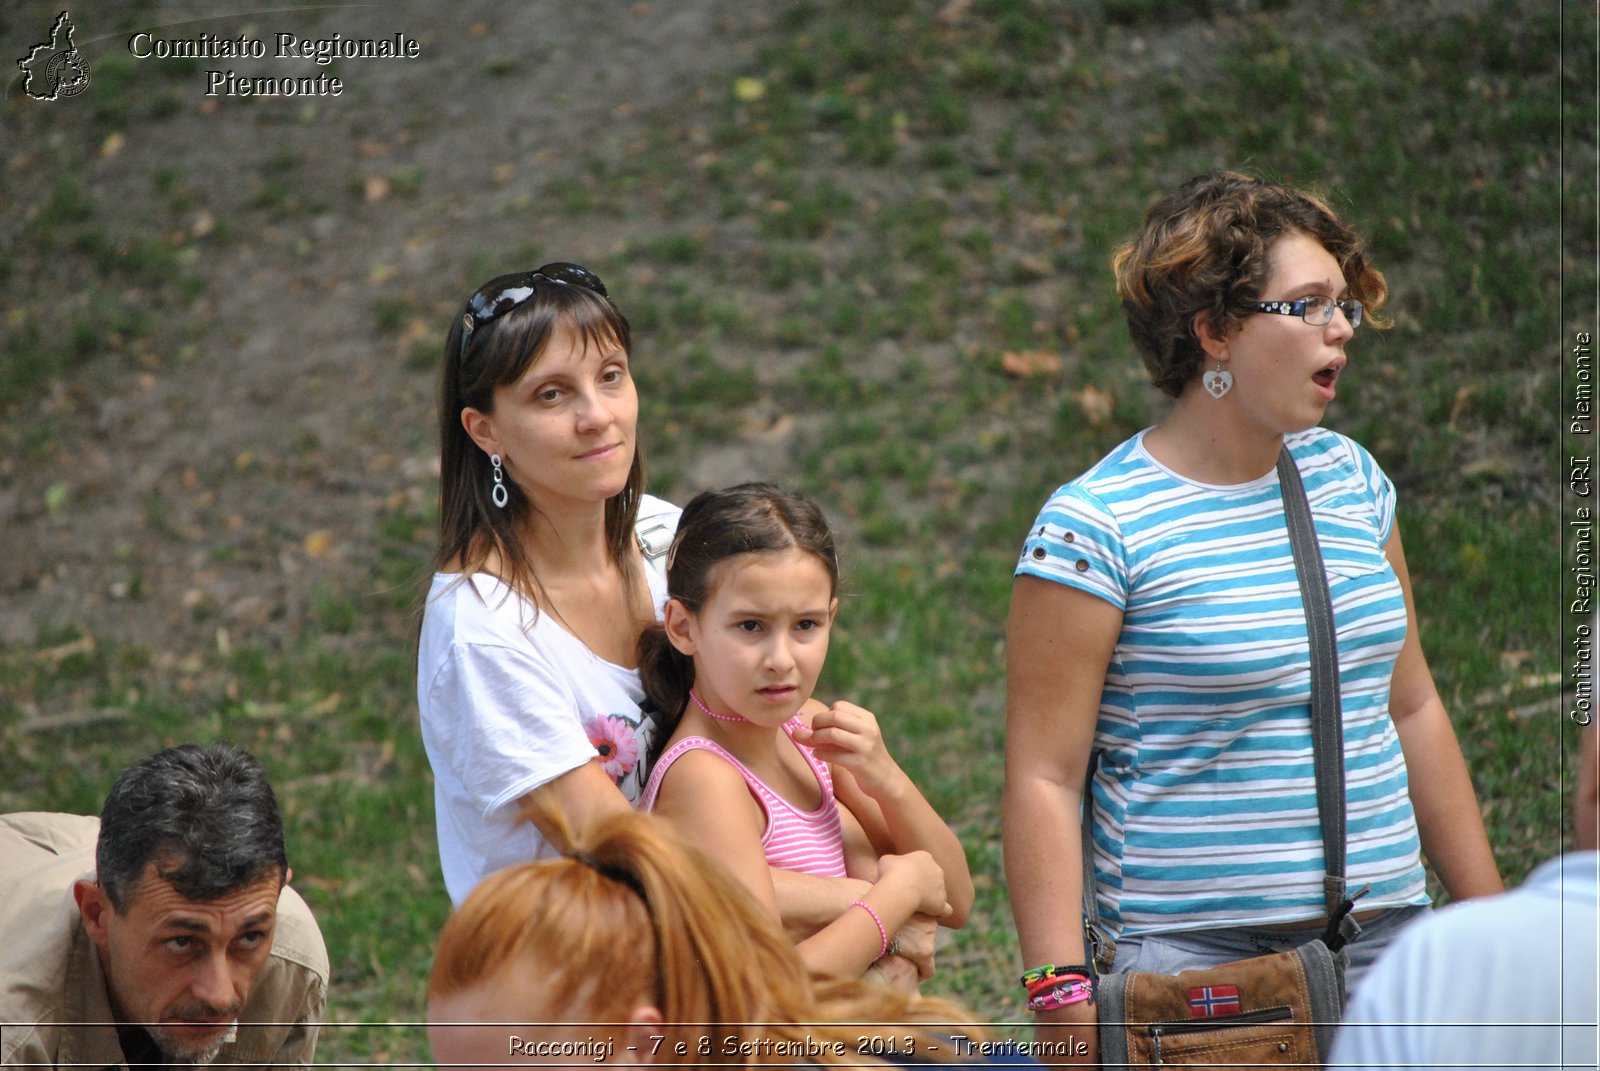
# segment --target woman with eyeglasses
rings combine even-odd
[[[550,853],[545,832],[518,818],[524,799],[549,797],[581,824],[600,814],[627,809],[642,787],[653,723],[644,708],[634,652],[640,632],[657,618],[666,590],[660,559],[675,525],[677,509],[644,494],[629,325],[595,274],[573,263],[556,263],[492,279],[471,295],[446,337],[438,416],[441,451],[439,539],[419,635],[418,697],[424,741],[434,774],[439,851],[448,892],[457,904],[489,872]]]
[[[1115,969],[1174,972],[1292,947],[1322,934],[1328,923],[1311,738],[1308,634],[1275,464],[1287,448],[1309,499],[1331,593],[1341,683],[1349,889],[1370,888],[1353,909],[1364,934],[1348,947],[1353,985],[1393,933],[1428,904],[1421,850],[1456,900],[1502,888],[1462,753],[1419,644],[1392,483],[1365,448],[1320,424],[1348,369],[1347,345],[1360,325],[1380,327],[1387,286],[1354,230],[1313,194],[1230,172],[1212,172],[1191,181],[1150,208],[1140,232],[1112,261],[1131,336],[1156,386],[1174,400],[1166,415],[1055,492],[1030,529],[1018,564],[1008,628],[1007,775],[1003,837],[1008,881],[1025,964],[1087,966],[1081,892],[1091,881],[1101,922],[1115,940]],[[1038,998],[1031,1001],[1042,1022],[1066,1024],[1092,1039],[1097,1006],[1078,990]],[[1084,872],[1079,806],[1087,803],[1092,821],[1093,873]]]
[[[967,1013],[945,1002],[918,998],[853,979],[812,979],[790,940],[740,884],[656,817],[639,813],[606,817],[563,836],[571,856],[501,870],[478,885],[442,929],[428,991],[428,1037],[440,1068],[514,1064],[652,1064],[858,1068],[892,1064],[952,1063],[961,1066],[1035,1066],[1035,1061],[976,1025]],[[560,815],[539,817],[547,827],[563,829]]]

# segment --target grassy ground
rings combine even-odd
[[[1562,155],[1593,155],[1593,6],[1496,3],[957,0],[953,2],[785,3],[759,55],[729,84],[711,84],[627,154],[598,149],[545,193],[567,215],[624,237],[590,258],[634,323],[653,490],[681,499],[712,478],[773,477],[813,492],[841,527],[848,593],[822,690],[877,710],[903,761],[964,838],[980,893],[973,920],[944,953],[935,987],[1000,1022],[1020,1020],[1017,955],[999,854],[1004,624],[1011,566],[1024,529],[1051,489],[1159,415],[1112,299],[1106,258],[1155,195],[1200,169],[1227,164],[1323,189],[1366,232],[1391,283],[1395,330],[1360,334],[1330,425],[1365,442],[1397,481],[1425,646],[1465,747],[1503,870],[1511,881],[1560,847],[1564,808],[1561,774],[1557,386],[1564,339],[1593,313],[1593,185],[1563,183]],[[114,770],[158,740],[228,738],[264,756],[286,809],[297,874],[334,950],[334,1018],[347,1025],[417,1020],[434,937],[448,907],[436,871],[429,774],[416,731],[408,614],[432,536],[431,483],[423,476],[391,496],[356,567],[307,591],[307,628],[261,633],[176,657],[72,627],[0,651],[0,808],[95,811]],[[156,333],[150,309],[188,309],[196,294],[182,262],[152,245],[140,273],[155,297],[136,306],[110,297],[57,338],[12,319],[0,355],[34,346],[38,359],[0,366],[0,396],[28,433],[21,406],[100,350],[97,332]],[[372,310],[385,347],[413,345],[412,372],[425,382],[437,339],[404,336],[414,315],[439,327],[486,265],[466,262],[434,292],[387,294]],[[94,277],[131,269],[125,258],[103,264],[71,183],[59,184],[37,235]],[[413,1060],[423,1053],[417,1028],[331,1028],[319,1055],[330,1060]],[[299,212],[287,174],[259,210]]]

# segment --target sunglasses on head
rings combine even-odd
[[[566,286],[577,286],[604,297],[608,297],[606,287],[597,275],[582,266],[567,262],[551,262],[532,271],[517,272],[496,277],[483,285],[468,298],[463,316],[458,361],[463,357],[473,333],[523,304],[533,296],[541,282]]]

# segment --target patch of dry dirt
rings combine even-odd
[[[179,249],[204,287],[193,309],[163,316],[146,339],[93,355],[68,376],[6,412],[0,473],[0,644],[32,645],[43,631],[71,627],[167,653],[215,643],[219,626],[236,642],[302,625],[319,583],[343,590],[366,582],[379,516],[433,494],[433,352],[466,283],[533,259],[587,259],[650,226],[635,220],[574,224],[557,197],[562,181],[585,181],[590,162],[633,152],[655,129],[707,104],[759,47],[775,6],[726,0],[575,4],[414,3],[234,13],[223,3],[143,5],[135,17],[74,7],[77,43],[99,79],[124,78],[121,121],[107,121],[88,95],[48,103],[27,99],[13,78],[0,111],[0,183],[10,312],[54,330],[92,313],[72,279],[94,270],[87,255],[60,266],[28,252],[53,187],[70,177],[94,204],[92,224],[121,249],[149,238]],[[341,97],[247,100],[206,97],[205,69],[295,77],[326,69],[269,56],[276,32],[311,38],[415,38],[419,60],[345,60],[332,67],[347,85]],[[202,60],[194,70],[157,58],[128,62],[127,34],[143,27],[165,37],[250,37],[267,41],[267,60]],[[28,1],[0,16],[0,38],[11,57],[47,35],[59,7]],[[143,299],[138,278],[93,276],[86,282],[136,306]]]

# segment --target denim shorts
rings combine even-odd
[[[1168,974],[1189,969],[1209,967],[1238,959],[1290,950],[1321,935],[1320,929],[1290,930],[1256,927],[1233,927],[1141,935],[1119,939],[1116,943],[1114,967],[1117,971],[1145,971]],[[1353,993],[1369,967],[1400,931],[1432,910],[1422,905],[1388,909],[1361,923],[1362,931],[1358,939],[1345,947],[1349,962],[1346,973],[1347,992]]]

